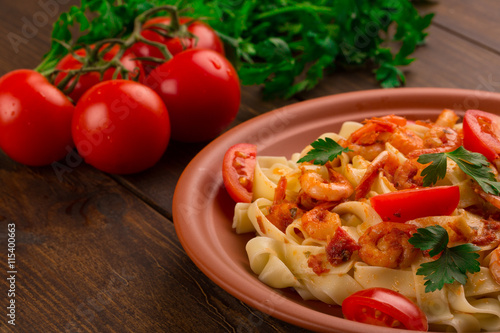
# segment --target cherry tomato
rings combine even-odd
[[[0,148],[15,161],[32,166],[48,165],[62,158],[72,149],[73,145],[71,134],[71,123],[74,107],[66,96],[39,73],[32,70],[23,69],[10,72],[0,78]]]
[[[378,326],[423,331],[427,331],[428,327],[427,318],[421,309],[408,298],[392,290],[384,288],[369,288],[357,292],[347,297],[342,304],[342,311],[346,319],[354,321]]]
[[[246,143],[241,143],[233,146],[228,149],[224,156],[222,170],[223,180],[226,190],[234,201],[239,202],[251,202],[252,198],[252,190],[256,158],[257,148],[255,145]]]
[[[102,81],[110,80],[113,78],[116,68],[110,68],[105,71],[102,78],[100,72],[91,72],[83,74],[79,77],[78,81],[69,96],[76,103],[83,94],[91,87]],[[140,61],[133,59],[137,56],[130,51],[126,51],[120,61],[127,70],[131,72],[132,76],[138,75],[138,81],[143,83],[145,77],[144,70]],[[65,70],[79,69],[84,65],[71,54],[68,54],[62,58],[56,66],[56,69]],[[115,45],[103,55],[103,60],[110,61],[118,52],[120,48],[120,45]],[[68,74],[64,72],[60,72],[56,77],[54,81],[55,85],[58,85]],[[83,47],[75,52],[77,56],[86,57],[86,51]],[[74,80],[73,78],[65,87],[70,87]],[[117,78],[122,78],[122,75],[118,73]],[[104,45],[101,49],[102,50],[108,46]]]
[[[478,110],[468,110],[465,115],[463,123],[463,133],[464,137],[463,142],[465,148],[470,151],[477,152],[483,155],[492,162],[500,157],[500,117],[493,114]]]
[[[159,24],[169,26],[171,23],[171,17],[157,17],[147,20],[143,25],[143,30],[140,35],[149,40],[160,43],[166,46],[171,54],[175,55],[186,49],[198,48],[209,49],[213,50],[225,56],[223,44],[215,31],[208,25],[199,21],[194,21],[187,26],[187,31],[197,38],[183,38],[175,37],[173,38],[162,36],[159,32],[165,33],[165,30],[155,25]],[[162,52],[156,47],[142,42],[138,42],[132,47],[132,51],[139,57],[151,57],[164,59]],[[143,60],[143,63],[148,70],[158,66],[158,63]],[[192,20],[191,18],[181,17],[178,22],[183,25]]]
[[[200,142],[214,138],[234,120],[239,108],[241,94],[238,75],[233,67],[227,59],[215,51],[203,49],[191,49],[180,53],[151,72],[145,83],[155,90],[163,100],[169,112],[172,128],[172,138],[179,141],[188,142]]]
[[[379,195],[370,198],[371,205],[384,221],[403,222],[421,217],[430,216],[435,216],[450,215],[456,208],[459,202],[460,195],[458,186],[440,186],[434,187],[397,191]]]
[[[100,83],[89,89],[81,98],[76,106],[72,124],[72,132],[74,141],[79,153],[87,163],[103,171],[116,174],[128,174],[142,171],[154,165],[161,157],[166,149],[170,135],[170,124],[166,107],[155,92],[141,83],[125,80],[113,80]]]

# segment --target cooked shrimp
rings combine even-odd
[[[449,147],[453,149],[461,145],[462,141],[460,136],[456,131],[449,127],[433,126],[424,136],[424,146],[427,148],[439,148],[444,146]]]
[[[320,204],[324,202],[325,201],[318,200],[311,197],[303,191],[300,191],[295,201],[298,206],[302,209],[306,211],[308,211],[312,209]]]
[[[435,123],[435,125],[443,127],[453,127],[456,123],[458,121],[459,117],[453,110],[448,109],[444,109],[440,114],[437,119]]]
[[[381,222],[367,229],[358,240],[360,246],[359,253],[361,260],[370,265],[391,268],[402,268],[409,267],[415,258],[418,252],[408,241],[417,228],[413,225],[393,222]]]
[[[339,139],[338,143],[344,148],[348,148],[351,150],[347,154],[351,159],[355,156],[358,155],[362,156],[365,160],[371,161],[375,159],[379,154],[385,150],[385,143],[379,142],[369,145],[362,145],[351,143],[343,139]]]
[[[405,155],[407,155],[411,152],[418,149],[422,149],[424,146],[423,140],[412,131],[406,128],[402,127],[401,128],[397,128],[387,141],[388,142],[402,153]]]
[[[423,178],[421,175],[424,165],[421,164],[412,159],[408,159],[395,171],[393,179],[393,183],[395,187],[399,190],[415,188],[423,185]]]
[[[491,253],[490,262],[489,266],[490,272],[496,283],[500,284],[500,246],[499,246]]]
[[[372,185],[380,171],[384,171],[388,174],[392,174],[396,171],[399,166],[399,161],[396,155],[388,151],[384,151],[376,158],[372,162],[368,167],[363,177],[355,189],[355,200],[358,200],[366,196],[370,190]]]
[[[421,149],[424,147],[423,140],[410,130],[404,127],[406,124],[406,118],[391,115],[385,117],[377,118],[375,117],[366,121],[364,126],[352,133],[348,140],[348,147],[355,151],[361,149],[352,149],[350,145],[359,146],[363,146],[372,149],[372,146],[376,148],[381,148],[377,145],[382,145],[382,151],[384,148],[383,143],[388,142],[405,155],[417,149]],[[367,158],[369,161],[373,160],[373,158]]]
[[[494,166],[496,170],[500,170],[500,158],[496,158],[496,159],[492,161],[492,165]]]
[[[476,183],[474,183],[473,186],[474,192],[480,196],[483,199],[498,209],[500,209],[500,196],[488,193],[487,193]]]
[[[290,202],[286,200],[286,196],[287,178],[284,176],[282,176],[279,181],[276,188],[273,203],[269,209],[269,213],[265,216],[270,222],[283,232],[285,232],[286,228],[296,219],[302,217],[303,211],[294,203]]]
[[[328,241],[334,236],[337,229],[341,224],[341,220],[338,214],[329,211],[329,209],[333,208],[334,204],[330,203],[325,203],[314,208],[304,214],[301,219],[302,225],[304,229],[309,235],[312,239]]]
[[[406,126],[406,120],[405,118],[393,115],[388,115],[388,116],[377,118],[379,117],[374,117],[370,119],[365,121],[365,125],[359,129],[352,133],[348,139],[348,142],[361,145],[371,145],[379,141],[380,141],[380,135],[386,133],[392,133],[400,126]]]
[[[319,173],[308,170],[303,172],[299,179],[302,190],[309,196],[314,199],[322,201],[337,201],[348,198],[354,191],[352,186],[348,180],[341,174],[337,172],[330,167],[328,167],[329,180],[325,180]]]
[[[462,145],[462,138],[456,131],[449,127],[433,126],[428,130],[424,136],[424,148],[416,150],[407,155],[410,158],[414,158],[424,154],[450,152]]]

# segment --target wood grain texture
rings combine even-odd
[[[172,223],[130,192],[117,184],[114,180],[90,167],[82,165],[67,173],[60,180],[52,168],[27,168],[2,157],[0,164],[0,214],[3,228],[13,222],[16,227],[16,303],[18,308],[16,330],[21,332],[198,332],[201,326],[212,332],[237,331],[239,327],[257,323],[267,329],[283,332],[292,327],[246,306],[222,290],[202,274],[186,255],[178,241]],[[6,248],[6,230],[1,230],[0,241],[2,248]],[[0,260],[2,276],[8,269],[6,260]],[[1,282],[2,290],[8,290],[5,277]],[[196,317],[186,320],[187,314],[196,313]]]
[[[489,1],[481,0],[477,1],[457,0],[448,0],[444,1],[431,1],[426,4],[420,4],[419,7],[422,13],[428,13],[432,12],[437,13],[433,22],[434,25],[474,44],[479,48],[488,49],[500,55],[500,2],[496,1]]]
[[[52,25],[59,15],[61,11],[66,11],[71,5],[78,4],[80,1],[72,0],[39,0],[18,1],[0,0],[0,7],[2,22],[0,25],[0,76],[12,70],[22,68],[34,68],[40,63],[42,55],[49,50]]]

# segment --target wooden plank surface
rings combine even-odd
[[[434,25],[471,43],[470,47],[477,49],[485,48],[500,55],[500,27],[498,24],[500,17],[500,2],[496,1],[487,1],[481,0],[477,1],[457,0],[447,0],[445,1],[430,1],[426,4],[419,4],[422,13],[434,12],[436,15],[433,21]]]
[[[16,326],[7,325],[3,311],[0,320],[0,332],[297,332],[306,331],[250,308],[221,289],[200,272],[183,250],[176,236],[172,221],[172,199],[177,180],[187,164],[207,143],[184,144],[172,142],[160,163],[146,172],[129,176],[110,176],[80,162],[61,178],[52,167],[32,168],[19,165],[0,153],[0,292],[2,301],[8,289],[6,251],[8,235],[7,225],[14,223],[16,230],[16,299],[18,306]],[[417,60],[405,70],[408,86],[458,87],[488,92],[500,90],[500,52],[498,15],[499,3],[493,0],[485,1],[448,0],[420,6],[423,12],[436,11],[435,23],[429,30],[428,43],[415,53]],[[51,24],[56,17],[49,8],[40,4],[55,3],[54,11],[65,10],[76,1],[0,1],[0,75],[17,68],[34,68],[48,49]],[[301,100],[343,92],[379,88],[371,74],[364,71],[335,73],[326,78],[317,89],[291,100],[263,101],[258,87],[244,87],[239,115],[232,126],[271,110]],[[17,47],[12,42],[13,33],[25,39]],[[35,31],[24,31],[27,22],[37,23]],[[7,304],[0,301],[4,310]]]
[[[123,332],[122,327],[131,332],[149,332],[172,331],[195,332],[200,324],[212,331],[236,330],[238,326],[247,324],[244,318],[259,318],[263,327],[277,325],[276,331],[285,331],[289,326],[250,308],[229,295],[201,274],[184,252],[177,239],[172,223],[107,176],[90,167],[83,165],[66,174],[62,182],[50,167],[40,168],[29,168],[16,164],[3,156],[0,171],[0,217],[3,229],[10,223],[16,224],[16,301],[18,309],[16,327],[7,326],[2,319],[1,331],[34,332]],[[0,262],[2,276],[9,270],[6,259]],[[189,313],[197,313],[196,320],[180,320]],[[2,246],[6,248],[6,229],[0,233]],[[2,278],[3,291],[6,283]]]

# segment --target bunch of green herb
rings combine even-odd
[[[68,44],[91,43],[104,38],[123,36],[130,32],[135,16],[154,6],[171,5],[187,10],[186,15],[205,19],[220,35],[228,47],[228,55],[235,65],[244,85],[263,84],[265,96],[276,96],[288,98],[299,92],[311,89],[317,85],[326,71],[331,72],[341,67],[374,69],[375,77],[383,87],[394,87],[404,84],[404,75],[398,67],[407,65],[415,59],[409,57],[418,45],[423,43],[426,36],[425,30],[431,22],[432,14],[421,17],[408,0],[323,0],[310,1],[288,0],[136,0],[123,1],[103,0],[82,0],[80,6],[73,6],[69,11],[62,14],[54,26],[52,47],[38,70],[43,71],[55,66],[59,58],[67,52],[58,40]],[[399,42],[396,48],[388,46],[393,41]],[[79,34],[75,37],[70,33],[76,29]]]

